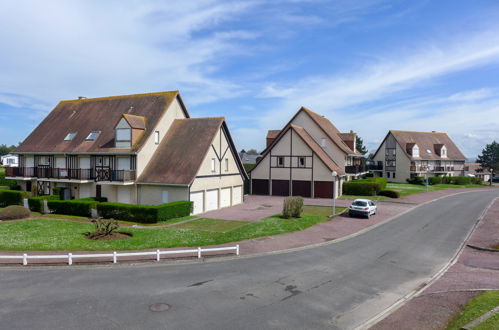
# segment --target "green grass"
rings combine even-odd
[[[390,200],[391,198],[384,196],[370,196],[352,195],[343,195],[337,198],[340,199],[352,200],[359,199],[369,199],[375,201],[386,200]]]
[[[228,232],[234,230],[243,226],[251,222],[246,221],[240,221],[226,220],[206,218],[201,218],[203,219],[199,219],[187,222],[174,225],[174,228],[195,229],[201,230],[205,230],[219,232]]]
[[[333,214],[333,207],[331,206],[317,206],[305,205],[303,208],[303,214],[314,215],[325,216],[329,216]],[[346,210],[348,208],[342,207],[335,207],[335,214],[339,214]]]
[[[488,291],[470,300],[461,312],[452,319],[446,330],[458,330],[463,326],[483,315],[499,305],[499,291]],[[475,330],[499,330],[499,314],[496,314],[485,322],[473,328]]]
[[[302,230],[321,222],[327,221],[329,217],[321,215],[312,215],[304,214],[300,219],[283,219],[278,215],[266,218],[256,222],[250,222],[240,225],[240,220],[231,230],[225,220],[207,219],[201,219],[192,221],[198,228],[194,229],[184,228],[177,226],[156,228],[152,227],[144,228],[122,228],[118,231],[130,233],[134,236],[125,240],[105,241],[96,241],[85,239],[84,234],[94,230],[94,225],[90,223],[44,219],[11,221],[0,223],[0,250],[102,250],[123,250],[157,248],[165,248],[189,246],[200,246],[218,244]]]
[[[243,165],[246,171],[249,171],[257,165],[254,163],[244,163]]]

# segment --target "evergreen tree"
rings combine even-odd
[[[499,144],[494,140],[491,144],[487,144],[483,150],[481,155],[478,155],[477,162],[481,164],[481,169],[482,167],[483,172],[488,173],[492,168],[494,173],[499,173]]]
[[[363,155],[364,155],[368,152],[367,148],[363,145],[363,140],[358,135],[356,138],[356,150]]]

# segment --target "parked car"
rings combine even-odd
[[[377,211],[377,207],[375,203],[371,200],[365,199],[356,199],[349,208],[349,216],[354,216],[358,215],[367,217],[368,218],[372,215],[376,214]]]
[[[499,182],[499,177],[494,177],[492,180],[492,182]]]

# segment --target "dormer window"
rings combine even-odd
[[[116,141],[121,142],[130,142],[131,140],[131,129],[129,128],[117,128],[116,131]]]
[[[92,141],[96,140],[99,135],[102,132],[100,131],[92,131],[86,138],[85,140],[88,141]]]
[[[447,156],[447,150],[445,146],[444,145],[441,149],[441,157],[446,158]]]
[[[77,134],[77,132],[72,132],[68,133],[64,139],[64,141],[72,141],[73,139]]]
[[[416,145],[415,144],[412,150],[412,155],[413,157],[417,157],[421,156],[419,154],[419,147]]]

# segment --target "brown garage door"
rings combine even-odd
[[[333,182],[321,181],[315,181],[314,184],[314,197],[317,198],[332,198],[333,196]]]
[[[290,195],[289,188],[289,180],[272,180],[272,195],[277,196],[288,196]]]
[[[264,179],[252,179],[252,194],[257,195],[269,195],[269,181]]]
[[[301,181],[293,180],[292,183],[292,195],[294,196],[311,197],[311,181]]]

